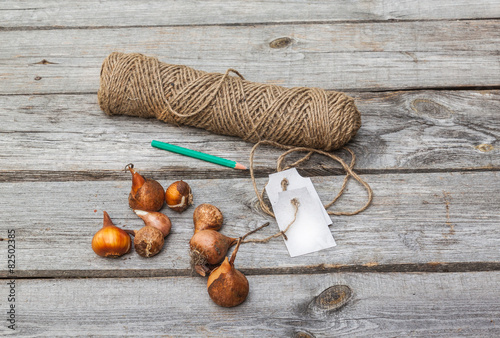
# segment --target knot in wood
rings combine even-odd
[[[307,312],[312,315],[328,315],[340,309],[348,303],[352,297],[353,293],[350,287],[346,285],[337,285],[330,287],[325,290],[311,301],[308,306]]]
[[[282,37],[274,40],[269,43],[270,48],[277,49],[284,48],[292,44],[293,40],[291,38],[287,37]]]
[[[304,331],[298,331],[294,334],[293,338],[314,338],[315,336],[308,332]]]

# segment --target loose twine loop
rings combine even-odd
[[[316,149],[301,147],[292,147],[283,145],[270,141],[261,141],[254,145],[250,153],[250,172],[254,190],[259,201],[259,205],[265,213],[275,218],[275,216],[271,209],[264,199],[265,188],[264,187],[260,193],[257,187],[254,170],[254,156],[257,148],[262,145],[268,145],[287,150],[279,156],[277,163],[277,172],[279,172],[297,166],[310,159],[313,154],[317,153],[330,158],[339,163],[343,168],[346,173],[341,187],[338,193],[330,203],[324,205],[325,209],[329,208],[341,197],[344,192],[350,177],[352,177],[362,185],[366,189],[368,196],[366,203],[358,209],[352,212],[339,212],[327,211],[329,215],[343,215],[350,216],[358,214],[366,209],[371,204],[373,197],[373,192],[370,186],[358,175],[353,170],[356,158],[354,152],[350,149],[346,147],[342,148],[351,155],[351,162],[349,165],[341,158],[335,154]],[[307,154],[295,162],[285,167],[282,166],[287,156],[295,152],[307,152]]]
[[[265,213],[275,218],[275,216],[268,203],[264,200],[265,187],[259,192],[256,181],[254,170],[254,156],[258,147],[262,145],[267,145],[286,150],[279,157],[277,161],[277,172],[279,172],[299,165],[310,159],[313,154],[317,153],[330,158],[341,164],[346,173],[341,187],[339,191],[332,201],[324,205],[325,209],[330,208],[343,194],[350,178],[352,177],[362,185],[366,189],[368,197],[366,202],[363,206],[356,210],[351,212],[344,212],[346,211],[336,212],[327,210],[327,214],[339,216],[341,215],[350,216],[358,214],[368,208],[372,201],[373,197],[373,192],[370,186],[358,175],[353,170],[356,158],[354,152],[346,147],[342,148],[351,155],[351,162],[349,165],[340,157],[330,153],[315,149],[310,148],[285,146],[271,141],[261,141],[254,145],[250,153],[250,171],[252,183],[261,208]],[[295,221],[298,213],[298,208],[300,204],[298,200],[294,199],[291,202],[294,207],[294,214],[293,219],[284,230],[263,239],[253,239],[245,240],[241,243],[246,243],[250,242],[257,243],[265,243],[274,238],[281,236],[287,241],[286,233]],[[295,152],[306,152],[306,155],[293,163],[285,167],[283,165],[286,157]],[[285,179],[281,182],[282,190],[286,190],[289,182]],[[266,225],[259,228],[260,229]]]

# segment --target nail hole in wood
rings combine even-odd
[[[291,38],[287,37],[281,37],[270,42],[269,46],[272,48],[277,49],[284,48],[290,45],[293,41]]]
[[[38,76],[37,76],[33,79],[36,81],[38,81],[42,79],[42,77]]]

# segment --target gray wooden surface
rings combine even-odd
[[[27,336],[312,336],[500,336],[499,176],[500,98],[500,1],[282,1],[64,1],[5,1],[0,3],[0,238],[8,238],[8,229],[16,229],[16,267],[13,275],[7,270],[7,241],[0,241],[0,333]],[[205,279],[191,275],[187,245],[192,232],[192,208],[180,215],[163,208],[174,223],[163,252],[149,260],[132,253],[114,261],[94,255],[89,242],[102,223],[102,210],[106,210],[117,225],[136,230],[143,224],[127,206],[130,177],[122,168],[132,161],[140,172],[159,180],[165,187],[179,178],[188,181],[194,190],[194,204],[215,203],[226,216],[222,232],[236,237],[269,220],[272,224],[255,237],[270,235],[277,230],[276,222],[258,209],[248,172],[229,169],[150,148],[152,138],[233,159],[248,166],[251,143],[193,128],[172,126],[155,120],[105,115],[97,104],[100,65],[111,51],[139,52],[158,57],[161,61],[187,65],[201,70],[223,72],[228,68],[236,68],[249,80],[289,86],[314,86],[345,91],[356,100],[364,126],[348,146],[357,154],[356,169],[374,190],[373,205],[358,216],[334,216],[331,228],[338,247],[291,259],[281,238],[266,244],[246,244],[241,247],[235,264],[250,278],[250,296],[244,304],[232,309],[219,308],[208,299]],[[339,190],[343,177],[338,165],[315,156],[298,171],[312,179],[324,203]],[[322,310],[311,304],[325,289],[345,284],[353,293],[344,306]],[[258,185],[263,188],[280,152],[264,147],[257,153],[255,165]],[[330,210],[353,210],[365,203],[365,191],[352,181],[345,196]],[[9,281],[16,280],[16,331],[7,328]]]
[[[232,337],[236,336],[255,337],[292,337],[301,333],[316,337],[349,336],[419,337],[446,336],[496,337],[499,329],[500,305],[498,301],[500,272],[492,272],[442,273],[423,274],[419,273],[335,273],[310,275],[248,276],[251,292],[246,302],[235,308],[219,308],[206,295],[206,280],[201,278],[181,277],[156,278],[44,279],[18,280],[17,289],[24,301],[19,303],[19,321],[24,324],[19,331],[24,336],[80,336],[84,334],[94,336],[187,336]],[[332,305],[331,310],[312,305],[311,301],[329,287],[341,285],[348,286],[352,297],[339,304],[323,298],[325,305]],[[8,330],[2,327],[0,333],[9,334]],[[2,284],[0,290],[5,294],[6,288]]]
[[[469,21],[439,21],[332,23],[234,25],[130,27],[124,35],[123,29],[105,27],[97,29],[14,29],[4,31],[0,58],[9,60],[0,66],[5,82],[0,94],[51,93],[94,93],[99,84],[100,67],[104,58],[112,51],[135,52],[158,56],[164,62],[185,65],[208,71],[225,72],[227,68],[236,68],[249,80],[291,86],[312,86],[341,90],[393,90],[423,88],[475,86],[496,86],[500,73],[498,67],[498,46],[500,39],[500,24],[495,20]],[[271,48],[271,42],[287,36],[291,42],[281,48]]]
[[[350,270],[354,269],[428,271],[446,268],[454,270],[483,269],[489,266],[500,268],[498,257],[498,237],[492,236],[497,230],[500,217],[497,211],[500,204],[500,186],[491,183],[499,180],[498,172],[462,172],[456,173],[384,174],[365,176],[376,194],[372,207],[356,217],[335,217],[331,229],[338,243],[337,248],[291,259],[281,239],[274,240],[267,244],[243,244],[239,250],[238,263],[241,269],[251,274],[310,272],[341,269]],[[128,229],[138,229],[143,223],[128,206],[127,200],[130,182],[118,179],[111,181],[16,182],[0,184],[0,194],[6,195],[11,191],[17,191],[15,199],[1,202],[0,218],[11,227],[16,228],[19,248],[17,274],[24,277],[72,277],[150,275],[167,276],[189,274],[188,242],[193,233],[192,208],[181,214],[164,210],[172,219],[172,233],[166,240],[166,249],[153,259],[145,259],[133,253],[116,260],[103,259],[93,254],[89,244],[102,219],[102,210],[106,210],[117,225],[124,225]],[[273,219],[256,209],[256,199],[249,178],[185,180],[193,187],[195,205],[209,202],[219,207],[226,218],[221,233],[234,237],[242,235],[267,221],[273,224],[254,238],[269,236],[279,230]],[[354,183],[349,185],[349,192],[332,210],[352,211],[365,204],[365,192]],[[325,203],[341,183],[341,177],[313,177],[319,194]],[[17,214],[17,208],[29,200],[25,213]],[[258,185],[263,186],[268,179],[258,179]],[[165,187],[173,181],[159,180]],[[1,276],[8,277],[8,271],[0,271]],[[31,195],[44,197],[30,200]],[[466,263],[462,268],[458,263]]]

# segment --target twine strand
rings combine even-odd
[[[270,241],[272,239],[281,236],[286,240],[288,240],[286,233],[289,230],[293,223],[295,223],[297,217],[298,211],[300,205],[299,200],[295,198],[290,201],[292,205],[294,208],[294,215],[292,220],[283,231],[280,231],[268,237],[261,239],[251,239],[243,241],[241,242],[244,243],[266,243]],[[257,231],[261,229],[263,227],[259,227],[259,228],[252,231],[252,233]]]
[[[363,206],[354,211],[350,212],[343,211],[337,212],[327,210],[328,214],[337,216],[342,215],[350,216],[358,214],[366,209],[371,204],[373,197],[373,192],[370,186],[360,177],[355,173],[353,169],[355,162],[355,154],[349,148],[344,148],[351,156],[351,162],[349,165],[341,158],[333,154],[319,150],[310,148],[285,146],[271,141],[260,141],[254,145],[250,153],[250,166],[249,166],[251,178],[254,190],[259,201],[259,205],[265,213],[275,218],[275,216],[270,207],[264,200],[264,188],[260,192],[257,186],[254,169],[254,158],[257,148],[262,145],[270,145],[285,150],[278,159],[277,170],[280,171],[284,170],[283,165],[286,156],[294,152],[307,152],[306,155],[293,164],[301,163],[310,158],[312,153],[317,153],[332,159],[340,164],[346,173],[340,190],[330,203],[325,204],[325,209],[330,208],[343,194],[350,178],[352,177],[364,187],[367,192],[367,201]]]

